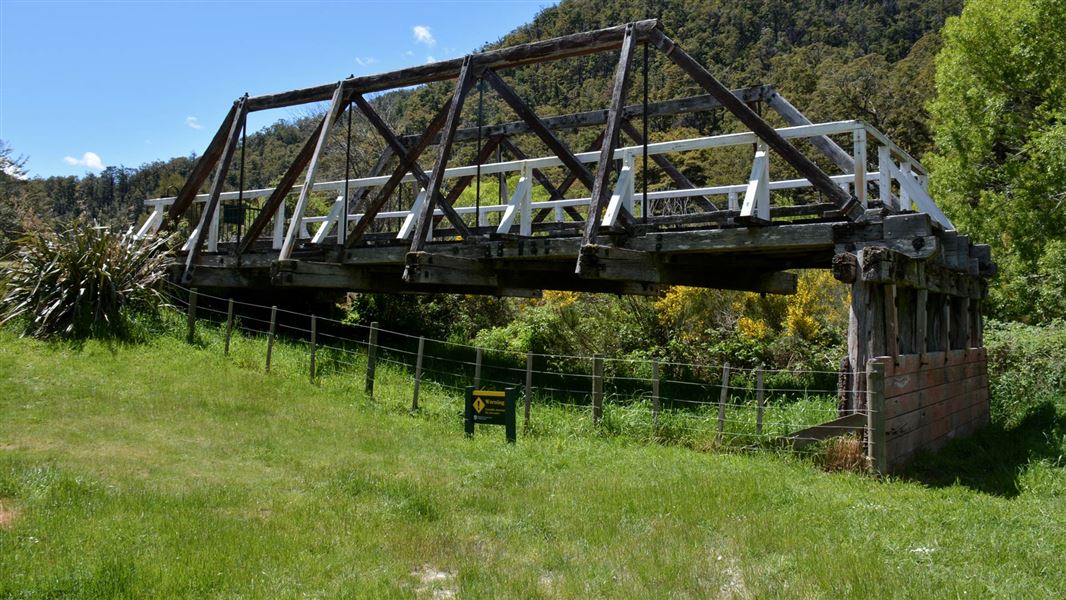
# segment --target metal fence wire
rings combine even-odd
[[[526,353],[427,338],[364,324],[337,320],[279,308],[214,296],[169,282],[164,293],[171,306],[187,315],[190,340],[194,338],[197,322],[210,322],[225,330],[227,352],[232,334],[263,339],[267,342],[266,370],[270,369],[270,354],[276,337],[307,347],[310,379],[362,369],[366,372],[367,390],[372,391],[376,367],[383,364],[411,381],[413,393],[412,408],[418,408],[419,390],[429,383],[452,396],[449,401],[459,403],[466,386],[496,389],[511,387],[520,390],[524,407],[555,407],[602,428],[632,431],[660,439],[679,438],[725,447],[772,447],[794,449],[817,440],[804,438],[804,431],[817,426],[819,439],[851,433],[861,436],[869,410],[840,410],[839,371],[750,368],[644,359]],[[861,381],[860,372],[846,381]]]

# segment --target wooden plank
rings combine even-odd
[[[379,323],[375,321],[371,323],[369,333],[368,341],[367,364],[365,378],[365,385],[364,390],[367,395],[373,399],[375,378],[377,351],[378,353],[378,331]]]
[[[265,362],[265,372],[269,373],[271,368],[272,356],[272,352],[275,339],[277,312],[277,307],[272,305],[270,317]]]
[[[670,59],[720,102],[728,110],[786,161],[841,210],[851,221],[858,221],[863,215],[864,207],[834,183],[827,174],[799,151],[745,104],[734,96],[708,71],[658,29],[649,32],[649,41],[655,45]]]
[[[653,358],[651,369],[652,397],[652,413],[653,431],[658,432],[659,420],[659,416],[661,409],[661,399],[660,388],[661,384],[660,375],[660,363],[658,358]]]
[[[243,99],[235,101],[203,154],[198,160],[176,197],[174,202],[170,207],[159,229],[164,230],[177,222],[189,208],[195,199],[200,188],[207,179],[222,155],[226,143],[231,137],[230,133],[234,121],[243,108]]]
[[[342,84],[338,84],[331,100],[330,108],[322,120],[322,127],[318,128],[319,136],[307,167],[306,175],[278,258],[284,260],[289,258],[291,254],[302,226],[301,222],[306,205],[313,186],[319,159],[328,139],[330,127],[340,117],[348,103],[348,99]]]
[[[504,69],[532,63],[545,62],[611,50],[621,47],[626,25],[621,25],[593,31],[583,32],[550,39],[488,51],[470,55],[475,66],[495,69]],[[363,94],[384,90],[452,79],[458,76],[464,59],[458,58],[398,70],[380,74],[350,78],[345,81],[346,88],[355,93]],[[250,110],[256,111],[329,100],[333,90],[333,85],[321,85],[312,87],[253,97],[249,101]],[[636,36],[640,42],[660,24],[655,18],[634,22]]]
[[[887,284],[882,287],[884,307],[884,325],[885,333],[886,355],[892,357],[896,357],[900,355],[899,346],[899,327],[897,311],[897,287],[893,284]]]
[[[404,149],[404,153],[398,153],[399,163],[386,183],[379,190],[373,201],[367,206],[363,215],[354,227],[345,244],[346,248],[351,248],[360,240],[390,196],[403,179],[417,164],[418,159],[428,146],[430,141],[443,126],[448,114],[449,105],[445,104],[426,128],[418,142],[409,148],[392,144],[394,152],[399,148]],[[386,125],[383,129],[377,126],[378,132],[391,131]],[[357,94],[353,98],[358,102],[363,98]],[[371,113],[376,114],[371,108]],[[391,138],[386,137],[387,141]]]
[[[200,220],[189,242],[185,271],[182,278],[187,283],[191,272],[197,261],[206,237],[205,232],[212,224],[213,218],[218,205],[219,199],[234,152],[241,133],[241,128],[246,117],[246,105],[243,98],[238,104],[237,117],[232,121],[227,144],[222,153],[212,186],[209,197],[202,212]]]
[[[643,104],[635,104],[626,106],[623,111],[623,121],[645,117],[667,116],[720,109],[722,105],[710,95],[705,94],[683,98],[649,103],[646,114]],[[589,111],[541,118],[545,125],[552,130],[564,130],[603,125],[607,122],[608,109]],[[528,122],[520,120],[482,127],[482,136],[513,136],[531,132]],[[772,86],[762,85],[731,90],[731,93],[745,103],[750,104],[767,99],[774,91]],[[455,141],[471,141],[477,138],[477,127],[456,130]],[[412,143],[417,140],[417,136],[404,136],[400,138],[406,143]]]
[[[843,436],[848,433],[859,433],[867,426],[867,415],[862,413],[854,413],[822,424],[806,428],[778,439],[778,443],[790,447],[795,450],[802,449],[814,443],[835,437]]]
[[[473,384],[476,389],[480,387],[483,356],[483,349],[479,347],[475,349],[475,367],[474,380]]]
[[[265,202],[259,213],[246,230],[237,251],[238,256],[247,253],[255,243],[295,185],[296,180],[311,160],[325,121],[320,121],[307,139],[299,152]]]
[[[603,356],[596,353],[593,357],[592,388],[592,413],[594,425],[601,423],[603,412]]]
[[[534,357],[532,352],[527,352],[524,395],[524,430],[528,431],[530,420],[532,393],[533,363]]]
[[[602,215],[610,194],[609,179],[613,170],[614,152],[618,144],[622,115],[629,84],[629,72],[634,49],[634,29],[631,23],[626,29],[615,73],[605,134],[601,147],[591,194],[591,202],[585,226],[583,244],[595,243]],[[577,267],[580,275],[581,265],[580,259]]]
[[[395,154],[401,158],[401,165],[409,164],[409,170],[423,188],[427,190],[427,198],[434,199],[425,203],[425,210],[432,212],[434,204],[439,207],[452,224],[464,238],[468,238],[470,233],[461,218],[457,215],[452,207],[444,201],[438,186],[434,192],[428,192],[432,186],[432,180],[417,163],[417,159],[409,161],[410,155],[391,129],[366,100],[362,96],[357,94],[352,98],[374,127],[390,146]],[[448,116],[451,112],[451,103],[445,113],[445,125]],[[443,168],[434,174],[443,177]],[[369,213],[364,213],[364,217],[357,224],[357,228],[363,221]],[[423,237],[428,231],[428,226],[422,233]]]
[[[187,334],[186,339],[187,343],[192,344],[195,339],[195,335],[197,315],[198,291],[196,288],[191,288],[189,294],[189,299],[187,309]]]
[[[575,173],[579,181],[591,191],[594,186],[594,179],[592,174],[585,165],[578,160],[568,146],[553,133],[527,104],[491,69],[486,69],[483,73],[483,79],[491,85],[505,102],[513,109],[518,116],[529,124],[533,133],[537,135],[564,164],[571,172]]]
[[[857,277],[852,281],[849,309],[849,319],[847,343],[849,364],[852,371],[859,372],[863,369],[869,356],[867,343],[869,290],[871,285],[863,281],[861,277]],[[865,377],[856,377],[853,383],[855,388],[849,398],[852,404],[842,408],[845,410],[856,410],[865,407]],[[861,272],[863,261],[863,250],[859,250],[855,255],[858,268]]]
[[[425,337],[419,337],[416,359],[414,378],[413,394],[411,407],[411,411],[417,411],[419,408],[419,397],[422,374],[422,369],[425,341]]]
[[[442,140],[438,147],[438,155],[433,167],[432,176],[425,187],[429,201],[425,203],[422,213],[416,216],[414,231],[410,249],[411,252],[420,252],[424,247],[434,211],[433,204],[438,204],[454,227],[463,233],[464,239],[469,237],[470,233],[463,221],[453,210],[449,213],[451,206],[443,201],[443,197],[440,192],[446,167],[454,141],[454,137],[467,93],[471,86],[474,74],[471,69],[470,59],[468,56],[462,66],[452,98],[442,134]]]
[[[228,355],[230,350],[230,345],[234,321],[234,301],[231,297],[228,301],[227,316],[225,329],[224,348],[224,355]]]
[[[561,190],[555,187],[548,177],[539,169],[532,169],[531,171],[533,176],[545,189],[549,194],[550,199],[564,199],[565,190]],[[502,142],[505,149],[517,160],[525,160],[529,158],[524,152],[508,139],[504,138]],[[579,221],[583,220],[583,216],[573,207],[564,207],[564,211],[575,221]],[[549,212],[546,208],[534,219],[534,223],[540,222]],[[576,177],[568,179],[570,183],[576,180]]]
[[[846,174],[854,174],[854,160],[847,152],[827,136],[818,136],[807,139],[810,143],[829,158]],[[807,117],[786,99],[775,89],[768,94],[767,105],[782,117],[789,126],[811,125],[812,123]]]
[[[730,372],[730,365],[727,361],[723,366],[720,392],[717,431],[717,439],[720,444],[723,440],[723,435],[726,417],[726,406],[729,400],[730,394],[729,390]]]
[[[445,202],[452,207],[466,188],[468,188],[475,178],[474,176],[464,176],[455,179],[450,188],[448,194],[445,198]],[[492,156],[492,155],[506,139],[497,137],[489,137],[483,146],[480,154],[475,158],[478,163],[483,162]]]
[[[675,182],[679,189],[695,189],[696,185],[683,174],[664,154],[653,154],[648,157],[658,166]],[[622,131],[628,135],[636,144],[642,145],[646,142],[640,131],[627,119],[623,119],[621,123]],[[719,210],[709,197],[699,196],[690,198],[703,209],[709,211],[715,211]]]
[[[756,425],[756,435],[762,436],[764,411],[765,394],[764,383],[764,374],[763,367],[759,366],[756,370],[756,402],[757,406]]]
[[[870,460],[871,470],[877,474],[885,474],[889,466],[887,460],[885,426],[885,364],[879,360],[871,360],[868,366],[866,378],[868,412],[867,413],[867,453]]]
[[[316,380],[316,365],[317,343],[317,317],[314,315],[311,316],[310,330],[309,367],[309,378],[311,383],[314,384]]]

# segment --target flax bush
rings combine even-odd
[[[163,300],[158,289],[165,274],[163,249],[167,243],[166,239],[137,240],[130,232],[118,233],[82,222],[77,222],[63,231],[34,233],[22,239],[10,261],[0,264],[0,291],[0,325],[12,323],[21,326],[26,335],[42,338],[126,337],[130,332],[137,315],[154,314]]]

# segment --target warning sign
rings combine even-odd
[[[514,387],[503,390],[485,390],[468,387],[466,393],[465,427],[467,435],[473,435],[475,424],[494,425],[503,425],[506,429],[506,437],[509,442],[515,442],[515,413],[516,395]]]

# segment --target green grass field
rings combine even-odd
[[[46,344],[0,334],[0,597],[293,597],[853,597],[1062,597],[1066,592],[1066,436],[1065,401],[1043,407],[1015,429],[992,428],[918,464],[907,477],[883,481],[856,474],[822,472],[806,459],[766,452],[741,454],[699,452],[682,445],[665,446],[572,424],[550,411],[541,411],[535,434],[506,446],[501,429],[483,430],[473,439],[463,438],[459,398],[431,384],[423,389],[424,412],[408,415],[410,376],[389,364],[379,369],[376,399],[364,397],[360,376],[334,371],[316,385],[307,383],[304,348],[281,343],[272,373],[262,374],[262,341],[240,338],[225,358],[216,332],[207,331],[195,347],[168,333],[142,345]]]

